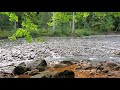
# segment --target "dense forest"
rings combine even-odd
[[[68,36],[85,36],[101,34],[108,34],[113,32],[117,32],[117,34],[120,30],[120,13],[118,12],[0,12],[0,38],[8,38],[11,40],[16,40],[16,38],[20,38],[23,37],[29,42],[31,42],[33,37],[50,36],[63,36],[61,37]]]

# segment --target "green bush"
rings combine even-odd
[[[83,36],[87,36],[99,34],[99,32],[91,30],[86,28],[87,29],[78,29],[74,31],[74,34],[80,37]]]
[[[44,39],[40,37],[39,37],[34,40],[37,42],[44,42]]]
[[[55,30],[53,35],[56,36],[62,36],[62,31],[57,29]]]
[[[38,30],[33,30],[31,31],[30,32],[31,36],[34,37],[39,37],[40,35]]]
[[[7,38],[11,36],[15,33],[15,30],[8,31],[6,30],[0,30],[0,38]]]
[[[62,34],[65,36],[69,36],[71,32],[69,28],[62,30]]]
[[[50,30],[46,29],[42,28],[44,29],[40,29],[33,31],[30,32],[32,36],[32,37],[36,37],[45,36],[49,35],[49,31]]]

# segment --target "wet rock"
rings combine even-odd
[[[60,63],[62,64],[73,65],[73,62],[71,61],[61,61]]]
[[[64,70],[66,71],[60,72],[51,77],[52,78],[74,78],[75,76],[74,72],[69,70]]]
[[[92,68],[93,67],[97,69],[101,69],[102,64],[100,63],[94,63],[96,64],[92,64]]]
[[[39,70],[37,69],[33,70],[32,70],[28,72],[28,75],[32,75],[30,76],[34,75],[39,74]]]
[[[102,71],[98,69],[98,70],[95,71],[98,73],[100,73]]]
[[[48,77],[52,75],[50,75],[40,74],[36,74],[36,75],[29,77],[32,78],[50,78]]]
[[[120,76],[120,75],[119,71],[109,71],[108,74],[108,76],[112,76],[110,77],[115,76]]]
[[[16,73],[18,75],[22,74],[26,72],[26,68],[21,66],[19,66],[15,67],[15,69],[13,71],[13,72],[16,76]]]
[[[26,67],[26,66],[25,62],[20,63],[18,66],[25,67]]]
[[[1,73],[0,74],[0,78],[13,78],[15,76],[11,73],[7,73],[3,72]]]
[[[48,70],[41,72],[38,74],[32,76],[29,78],[51,78],[52,76],[53,75],[57,73],[56,71],[51,72]]]
[[[112,67],[117,66],[117,63],[113,61],[106,61],[105,65],[109,67]]]
[[[14,78],[19,78],[19,76],[14,76]]]
[[[38,69],[39,71],[43,71],[47,69],[47,62],[43,59],[38,59],[40,60],[36,60],[30,63],[27,67],[31,68],[31,70]]]
[[[104,67],[104,70],[103,68],[102,72],[107,73],[111,70],[109,67]]]
[[[24,62],[20,63],[17,67],[14,68],[13,72],[15,75],[19,75],[25,73],[27,69],[26,68],[26,64]]]
[[[120,70],[120,66],[116,66],[112,69],[115,70]]]
[[[104,66],[99,66],[101,67],[97,68],[99,70],[103,70],[104,68]]]
[[[77,71],[81,70],[82,68],[82,66],[78,66],[74,69]]]
[[[90,72],[91,74],[95,74],[96,73],[96,69],[92,69]]]
[[[86,70],[91,69],[93,68],[91,64],[83,64],[82,69]]]

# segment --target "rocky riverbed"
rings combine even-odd
[[[49,66],[49,67],[53,67],[54,65],[58,64],[62,61],[74,61],[72,60],[79,61],[89,61],[100,62],[111,61],[117,63],[117,64],[119,68],[120,56],[120,35],[101,35],[97,36],[97,35],[95,36],[89,36],[80,38],[78,37],[44,37],[45,42],[37,42],[29,43],[25,42],[25,40],[20,39],[16,41],[9,42],[5,40],[1,40],[0,47],[0,71],[3,72],[8,73],[12,73],[16,66],[23,62],[27,65],[33,61],[37,60],[41,58],[45,59],[45,60]]]

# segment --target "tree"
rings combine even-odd
[[[32,40],[32,36],[31,38],[30,31],[32,30],[36,30],[37,29],[37,25],[36,25],[32,22],[31,18],[36,15],[36,12],[16,12],[18,13],[12,12],[1,12],[0,14],[6,15],[10,18],[8,19],[13,22],[17,22],[19,26],[18,27],[15,34],[14,34],[10,37],[9,38],[9,39],[14,40],[16,40],[16,38],[23,37],[29,42],[33,41]]]
[[[75,29],[75,25],[74,20],[75,12],[73,12],[73,13],[72,17],[73,15],[72,22],[72,33],[73,33]]]
[[[53,13],[53,34],[55,31],[55,22],[54,15],[54,11]]]

